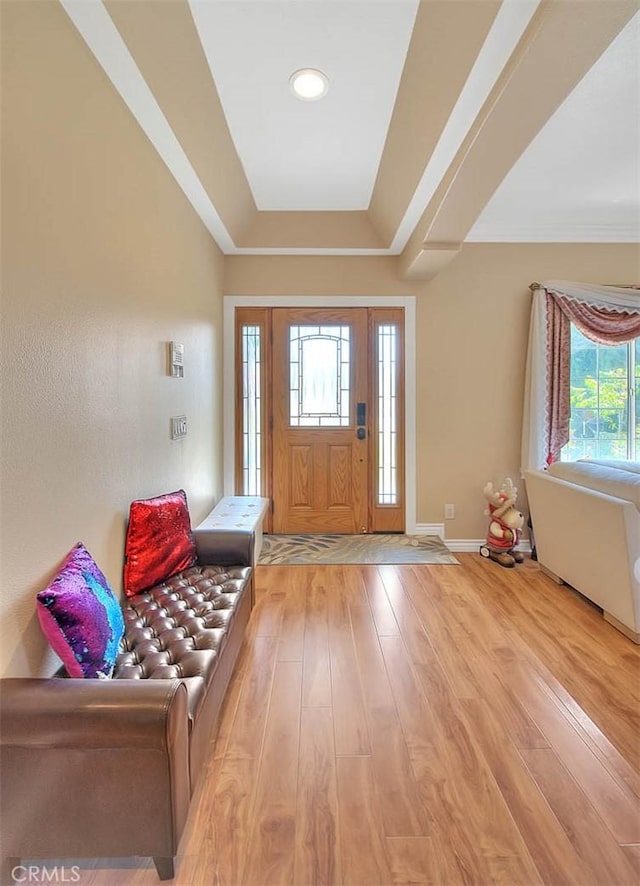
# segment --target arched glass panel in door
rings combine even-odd
[[[303,325],[290,327],[290,425],[312,427],[347,427],[350,422],[350,328],[346,326],[321,326]]]

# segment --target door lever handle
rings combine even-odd
[[[366,428],[361,426],[357,428],[356,433],[357,439],[362,440],[366,438],[367,431],[366,433]]]

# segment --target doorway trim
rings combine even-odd
[[[405,312],[405,533],[414,535],[417,529],[416,516],[416,345],[415,337],[416,323],[416,296],[223,296],[223,407],[226,427],[234,429],[236,410],[235,372],[235,307],[286,307],[290,308],[319,307],[336,308],[361,307],[403,307]],[[235,479],[235,432],[224,435],[223,446],[223,482],[225,495],[234,495]]]

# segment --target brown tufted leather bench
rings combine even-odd
[[[195,567],[184,571],[152,589],[130,599],[123,607],[125,634],[116,663],[114,679],[209,677],[217,656],[221,650],[240,595],[249,577],[250,569],[234,567]]]
[[[159,585],[126,601],[123,606],[125,631],[113,676],[115,680],[182,679],[187,689],[188,714],[192,728],[190,746],[190,784],[193,793],[213,733],[220,706],[232,671],[223,665],[228,657],[235,662],[248,616],[253,605],[252,567],[195,566],[176,575]],[[225,672],[220,679],[216,676],[221,662]],[[231,640],[230,655],[225,654]],[[237,620],[242,630],[235,630]]]
[[[240,650],[253,604],[252,565],[255,543],[244,530],[241,538],[212,536],[197,528],[194,534],[199,561],[217,551],[222,565],[197,565],[122,603],[125,631],[112,680],[54,679],[5,679],[0,682],[2,709],[2,848],[5,869],[15,859],[152,856],[161,880],[174,877],[174,860],[193,794],[215,733],[224,696]],[[225,565],[233,555],[238,565]]]

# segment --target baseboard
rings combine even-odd
[[[416,534],[421,535],[431,535],[439,536],[445,543],[448,549],[454,552],[478,552],[481,545],[485,543],[486,539],[450,539],[446,537],[445,530],[445,524],[416,524]],[[526,553],[531,553],[531,545],[529,539],[522,539],[516,550]]]
[[[640,632],[637,632],[620,621],[608,612],[603,611],[603,618],[614,627],[630,639],[635,643],[640,645]]]
[[[443,539],[448,549],[455,552],[479,552],[479,548],[485,541],[485,539]]]
[[[543,573],[552,580],[559,585],[563,585],[564,583],[563,579],[543,564],[539,563],[540,568]]]
[[[443,523],[441,524],[416,524],[415,531],[415,535],[422,535],[437,536],[444,540],[445,528]]]

